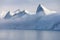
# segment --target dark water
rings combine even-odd
[[[45,31],[33,30],[0,30],[0,40],[60,40],[60,31]]]

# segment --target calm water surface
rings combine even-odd
[[[33,30],[0,30],[0,40],[60,40],[60,31],[45,31]]]

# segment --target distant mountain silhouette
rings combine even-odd
[[[42,4],[39,4],[36,11],[36,15],[40,16],[42,16],[40,17],[45,16],[45,14],[44,10],[41,5]]]
[[[37,8],[36,14],[37,13],[43,11],[44,11],[40,3]]]

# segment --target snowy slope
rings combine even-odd
[[[15,17],[21,17],[27,14],[28,12],[24,10],[22,11],[16,11],[14,15],[12,16]]]
[[[49,15],[55,13],[57,12],[55,11],[50,10],[41,4],[40,3],[37,9],[36,13],[43,11],[46,15]]]
[[[52,14],[57,13],[57,12],[49,9],[42,5],[41,5],[43,9],[45,14],[48,15]]]

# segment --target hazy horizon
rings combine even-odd
[[[16,8],[17,9],[18,9],[25,10],[23,9],[33,12],[35,12],[38,5],[41,4],[48,8],[52,10],[59,11],[60,11],[60,7],[59,3],[60,5],[60,0],[0,0],[0,10],[6,9],[5,10],[9,9],[13,9],[12,10]]]
[[[41,4],[47,8],[54,11],[59,12],[60,12],[60,7],[59,3],[60,5],[60,0],[0,0],[0,15],[5,15],[7,11],[11,10],[10,11],[12,12],[18,9],[23,10],[29,10],[27,11],[35,13],[38,5]],[[12,13],[11,12],[11,14],[12,14]]]

